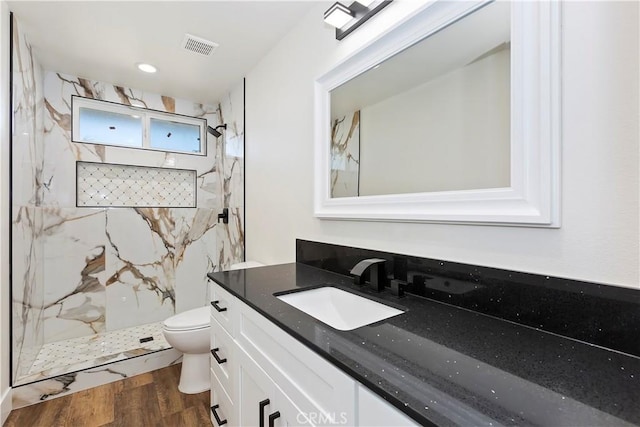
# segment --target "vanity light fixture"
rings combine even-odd
[[[155,73],[157,70],[158,69],[154,66],[150,64],[144,63],[138,63],[137,66],[138,69],[146,73]]]
[[[341,40],[360,26],[393,1],[391,0],[364,0],[360,1],[355,1],[348,7],[339,2],[334,3],[324,14],[324,21],[336,28],[336,39]]]
[[[333,26],[337,28],[341,28],[354,18],[354,13],[350,9],[339,2],[335,2],[324,14],[324,21]]]

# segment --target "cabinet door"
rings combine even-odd
[[[216,320],[212,316],[210,331],[210,345],[211,353],[210,360],[211,368],[214,372],[228,396],[233,400],[236,399],[236,384],[237,376],[236,372],[237,368],[236,351],[236,345],[233,340]]]
[[[244,426],[268,426],[268,415],[274,412],[274,396],[275,388],[273,383],[270,379],[245,352],[240,350],[236,353],[239,361],[238,375],[239,401],[239,425]]]
[[[211,405],[211,421],[213,426],[218,427],[238,426],[236,410],[232,401],[223,388],[212,369],[210,372],[211,378],[211,389],[210,393]]]
[[[267,427],[271,425],[275,427],[296,426],[307,426],[314,427],[315,423],[309,421],[308,415],[299,410],[287,396],[278,388],[270,377],[258,366],[254,360],[243,351],[239,350],[239,412],[238,425],[245,426]]]

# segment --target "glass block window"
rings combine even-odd
[[[207,121],[203,119],[135,107],[99,100],[77,96],[72,96],[72,141],[78,143],[85,143],[128,147],[133,148],[201,155],[206,155],[206,137]]]
[[[159,168],[102,163],[76,162],[77,173],[76,177],[77,183],[76,187],[77,193],[76,206],[81,207],[196,207],[196,170],[190,170]]]

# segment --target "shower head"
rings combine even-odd
[[[215,129],[210,126],[207,126],[208,132],[214,136],[216,138],[220,137],[221,135],[222,134]]]
[[[226,130],[227,126],[226,122],[225,124],[220,125],[213,128],[211,126],[207,126],[207,128],[208,132],[214,136],[216,138],[220,137],[223,134],[217,130],[220,128],[222,128]]]

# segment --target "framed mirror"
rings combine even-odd
[[[560,5],[556,2],[466,2],[434,1],[315,81],[315,216],[327,219],[477,223],[548,227],[560,227],[559,197],[560,135]]]

